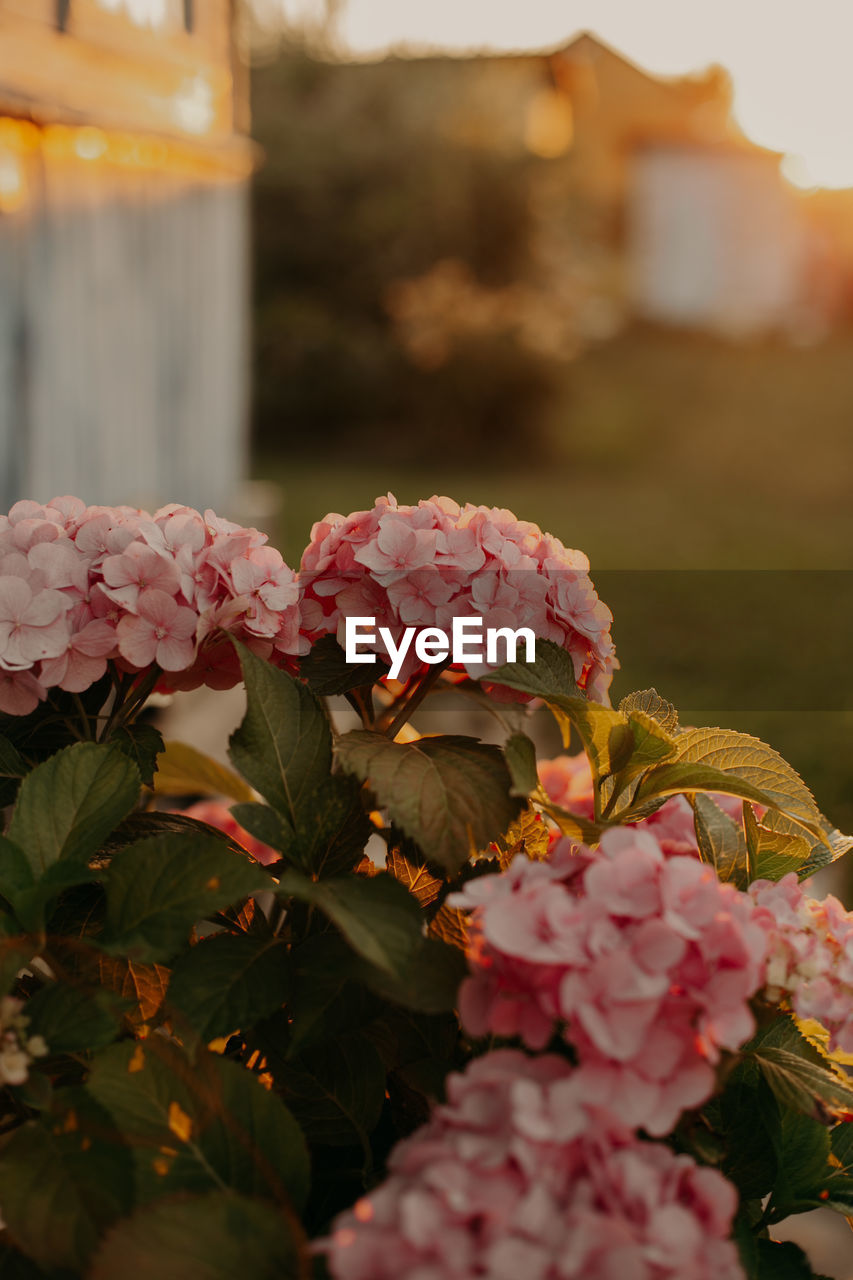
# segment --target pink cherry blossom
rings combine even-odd
[[[436,1107],[427,1123],[392,1150],[387,1180],[335,1220],[330,1238],[319,1243],[335,1280],[488,1280],[614,1280],[625,1275],[642,1280],[744,1280],[736,1248],[730,1238],[737,1201],[736,1189],[716,1170],[698,1167],[688,1155],[677,1155],[660,1143],[639,1140],[605,1107],[604,1094],[594,1076],[576,1071],[557,1056],[527,1057],[517,1051],[499,1050],[484,1055],[447,1080],[447,1103]]]

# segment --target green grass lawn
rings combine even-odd
[[[417,464],[396,462],[394,437],[383,431],[347,450],[346,461],[319,440],[316,455],[289,459],[284,441],[281,456],[257,462],[256,474],[278,482],[283,500],[279,541],[289,563],[297,564],[312,522],[329,512],[369,507],[377,495],[391,489],[403,503],[436,493],[511,509],[589,554],[594,578],[615,614],[614,634],[622,664],[614,693],[652,684],[681,707],[691,722],[729,724],[768,739],[801,770],[832,820],[853,831],[853,682],[847,668],[853,643],[853,573],[746,573],[742,570],[853,570],[853,339],[845,334],[810,350],[769,343],[738,347],[681,335],[639,330],[589,353],[568,369],[565,398],[551,420],[549,458],[531,457],[520,422],[517,467],[496,470],[485,456],[480,466],[464,468],[436,455],[425,438]],[[713,574],[652,571],[719,570]],[[411,440],[398,452],[411,459]]]

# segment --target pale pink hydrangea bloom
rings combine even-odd
[[[719,1173],[657,1143],[639,1140],[604,1108],[594,1077],[579,1073],[557,1056],[529,1058],[517,1051],[503,1050],[487,1054],[447,1080],[447,1104],[436,1107],[429,1122],[392,1151],[387,1181],[336,1219],[331,1237],[320,1243],[336,1280],[592,1280],[744,1280],[736,1248],[729,1238],[738,1201],[734,1187]]]
[[[808,896],[793,871],[779,881],[756,880],[748,890],[756,906],[756,919],[768,937],[768,952],[765,995],[772,1003],[787,999],[798,1018],[815,1020],[829,1031],[831,1048],[853,1054],[853,915],[831,894],[821,901]]]
[[[230,838],[239,844],[259,862],[263,865],[270,865],[280,859],[280,854],[245,830],[236,820],[226,804],[221,800],[210,799],[200,801],[182,811],[184,816],[203,822],[220,830]]]
[[[241,675],[234,647],[221,635],[224,628],[263,657],[286,663],[309,647],[300,635],[297,578],[260,532],[223,521],[214,514],[172,504],[152,514],[128,507],[87,507],[77,498],[60,497],[43,506],[29,501],[18,502],[0,521],[0,711],[18,715],[31,713],[52,687],[80,693],[103,676],[109,663],[126,672],[144,671],[156,663],[164,672],[163,688],[187,688],[208,682],[220,688],[235,684]]]
[[[32,1060],[48,1055],[48,1048],[41,1036],[29,1036],[27,1030],[30,1020],[23,1012],[24,1002],[12,996],[4,996],[0,1001],[0,1085],[21,1085],[27,1080]]]
[[[605,701],[616,662],[610,632],[612,614],[598,598],[589,576],[589,562],[583,553],[569,549],[532,523],[518,521],[510,511],[467,504],[463,508],[448,498],[434,497],[413,506],[399,506],[392,495],[378,499],[371,511],[329,515],[313,526],[310,544],[303,555],[300,575],[303,631],[311,641],[331,632],[343,643],[346,616],[376,617],[377,625],[389,628],[396,644],[407,626],[438,627],[450,633],[453,617],[481,615],[484,628],[529,626],[538,638],[552,640],[570,652],[578,682],[593,697]],[[421,665],[411,649],[399,677],[407,680]],[[485,667],[468,663],[469,674],[481,675]]]
[[[669,1132],[683,1110],[700,1105],[711,1095],[721,1050],[736,1050],[752,1035],[755,1026],[748,1001],[763,983],[766,933],[753,919],[753,901],[730,885],[720,883],[713,870],[693,856],[666,856],[651,832],[629,827],[606,832],[596,853],[555,850],[548,861],[536,863],[517,856],[505,873],[478,877],[448,899],[450,905],[471,911],[470,973],[460,988],[460,1015],[471,1035],[519,1036],[533,1049],[542,1049],[559,1032],[576,1048],[582,1072],[590,1072],[608,1092],[611,1107],[626,1123],[657,1135]]]

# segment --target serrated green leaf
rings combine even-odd
[[[307,872],[321,878],[338,875],[350,870],[358,861],[374,829],[364,809],[361,788],[354,776],[337,774],[323,778],[318,786],[309,793],[297,815],[292,844],[286,852],[286,857]]]
[[[237,643],[247,694],[247,711],[242,723],[229,739],[229,755],[234,764],[262,796],[294,825],[306,797],[330,771],[332,752],[331,732],[326,715],[316,696],[301,682],[258,658],[243,646]]]
[[[0,778],[23,778],[27,773],[29,768],[23,757],[8,737],[0,734]]]
[[[642,781],[637,798],[683,791],[718,791],[785,812],[822,839],[820,816],[811,793],[790,765],[768,745],[748,735],[725,729],[684,729],[677,737],[677,753],[675,758],[651,770]]]
[[[280,1212],[268,1203],[218,1190],[199,1196],[186,1196],[143,1207],[108,1231],[93,1261],[87,1280],[199,1280],[232,1280],[235,1275],[251,1276],[253,1280],[298,1280],[307,1273],[299,1263],[299,1245],[295,1236],[293,1215]]]
[[[311,1144],[337,1146],[358,1143],[367,1151],[369,1136],[378,1122],[385,1094],[386,1073],[376,1048],[362,1032],[355,1031],[308,1050],[291,1061],[272,1061],[271,1065],[276,1084]]]
[[[233,805],[230,810],[233,817],[243,829],[269,847],[283,854],[291,847],[294,839],[293,829],[288,820],[267,805],[254,802]]]
[[[341,736],[336,747],[341,768],[368,782],[381,808],[387,809],[391,822],[418,845],[427,858],[452,873],[459,871],[470,855],[499,837],[506,830],[522,806],[519,798],[511,796],[511,777],[499,749],[466,737],[450,736],[426,737],[410,743],[391,742],[381,734],[358,731]]]
[[[543,699],[555,714],[562,731],[564,746],[569,747],[572,725],[578,731],[597,779],[616,772],[627,762],[634,741],[625,715],[608,707],[588,701],[577,687],[571,656],[554,642],[537,640],[535,662],[518,661],[490,671],[482,678],[485,683],[504,686]]]
[[[742,828],[707,795],[698,791],[693,798],[694,823],[701,859],[714,867],[719,879],[724,882],[733,882],[739,889],[746,889],[749,880],[747,843]]]
[[[452,1011],[457,1006],[459,987],[468,970],[465,954],[457,948],[435,937],[424,937],[412,957],[392,976],[385,971],[363,963],[358,969],[359,978],[374,992],[397,1005],[423,1014],[438,1014]]]
[[[778,1110],[763,1111],[759,1103],[761,1084],[760,1076],[749,1063],[736,1065],[719,1101],[719,1112],[725,1144],[722,1172],[738,1189],[742,1200],[762,1199],[772,1190],[778,1170],[779,1123]]]
[[[27,1035],[39,1035],[43,1037],[51,1054],[72,1053],[100,1049],[115,1040],[120,1030],[123,1003],[110,991],[71,986],[64,983],[54,982],[38,990],[27,1003],[25,1013],[30,1020]]]
[[[109,741],[120,748],[133,762],[138,770],[143,784],[149,787],[153,786],[158,756],[164,749],[164,741],[161,733],[154,725],[144,722],[136,722],[113,731]]]
[[[3,1204],[3,1216],[12,1238],[38,1265],[53,1274],[55,1269],[82,1275],[102,1231],[131,1207],[132,1169],[129,1151],[120,1143],[110,1138],[110,1122],[105,1113],[79,1090],[66,1090],[55,1096],[53,1110],[38,1121],[28,1123],[14,1130],[0,1151],[0,1194]]]
[[[24,851],[37,877],[60,859],[84,860],[99,850],[104,840],[137,803],[141,785],[138,771],[133,763],[118,747],[91,743],[79,743],[62,750],[29,773],[22,783],[7,835]]]
[[[536,749],[531,739],[522,733],[514,733],[506,741],[503,748],[504,755],[512,781],[511,795],[527,798],[540,787],[536,761]]]
[[[825,1124],[833,1117],[853,1112],[853,1089],[836,1073],[818,1047],[804,1036],[790,1016],[782,1014],[762,1029],[742,1050],[743,1057],[754,1061],[775,1096],[780,1107],[804,1114]]]
[[[660,696],[653,687],[629,694],[620,701],[618,710],[627,716],[636,711],[643,712],[653,720],[668,734],[674,734],[678,729],[678,712],[672,704]]]
[[[803,1250],[793,1242],[779,1242],[767,1239],[758,1239],[755,1246],[756,1252],[756,1271],[750,1275],[750,1280],[821,1280],[813,1271]]]
[[[422,942],[423,918],[417,902],[401,883],[385,872],[371,877],[351,876],[314,882],[288,869],[281,877],[277,892],[286,897],[293,897],[316,906],[334,923],[357,954],[392,977],[402,974],[418,953]]]
[[[277,938],[223,933],[203,939],[177,960],[173,968],[168,994],[169,1007],[180,1015],[205,1042],[241,1030],[247,1030],[256,1022],[274,1012],[286,1000],[291,985],[287,945]]]
[[[150,1036],[144,1041],[114,1045],[96,1057],[86,1089],[110,1114],[114,1124],[134,1152],[139,1195],[143,1200],[180,1191],[203,1191],[224,1186],[241,1193],[271,1198],[301,1210],[308,1192],[309,1166],[304,1139],[289,1109],[246,1068],[201,1049],[193,1058],[161,1036]]]
[[[170,960],[183,947],[194,924],[216,911],[272,886],[271,878],[249,858],[230,851],[219,839],[202,835],[165,834],[122,848],[113,858],[106,877],[107,912],[106,929],[101,941],[107,950],[127,955],[130,959],[151,962]]]
[[[311,936],[292,951],[293,975],[292,994],[287,1005],[290,1021],[286,1057],[295,1057],[314,1045],[337,1039],[341,1034],[362,1029],[383,1007],[381,1001],[361,984],[352,951],[337,933],[329,931]]]
[[[239,802],[251,802],[255,800],[255,795],[251,787],[234,771],[188,744],[172,740],[165,743],[158,760],[157,774],[154,779],[155,794],[167,796],[224,796]]]
[[[485,683],[503,686],[546,699],[553,695],[580,698],[584,697],[576,682],[572,658],[566,650],[553,641],[538,639],[536,643],[536,658],[534,662],[520,661],[505,664],[486,673],[482,678]]]
[[[300,661],[299,674],[308,684],[314,693],[321,697],[344,694],[358,688],[369,687],[387,675],[389,667],[377,657],[376,663],[347,663],[345,652],[333,635],[326,635],[314,642],[308,654]]]

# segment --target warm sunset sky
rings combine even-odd
[[[735,109],[740,124],[755,141],[795,157],[785,168],[807,185],[853,186],[853,0],[341,0],[339,30],[347,49],[360,57],[402,42],[446,50],[539,48],[561,43],[588,28],[643,67],[659,73],[681,73],[719,62],[732,73],[736,90]],[[262,0],[263,5],[277,4],[293,16],[322,8],[324,0]]]

